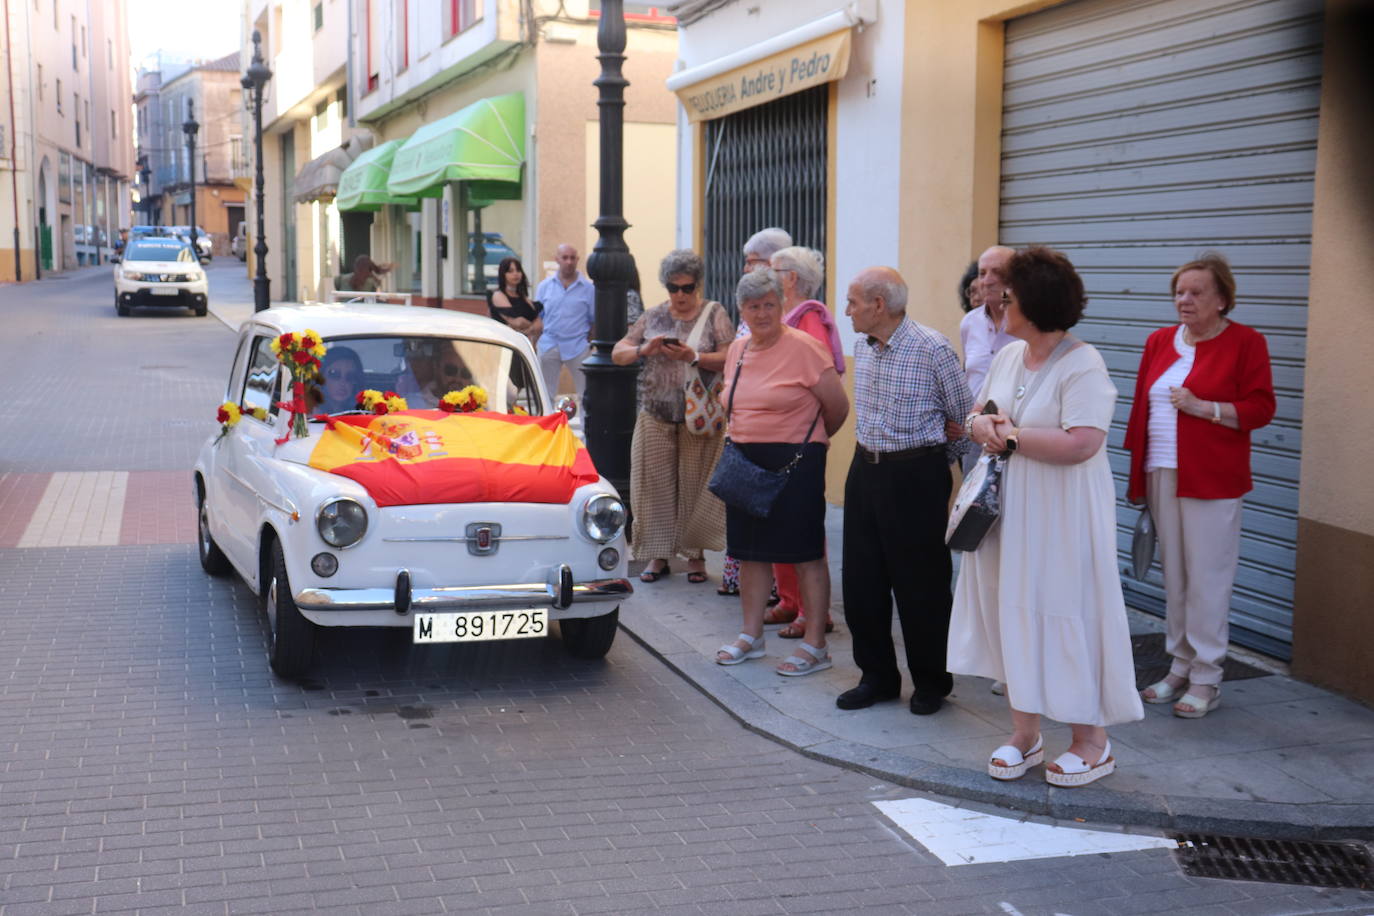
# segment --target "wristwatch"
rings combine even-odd
[[[1006,451],[1010,453],[1016,451],[1019,446],[1019,428],[1015,428],[1005,437]]]
[[[697,368],[699,363],[699,356],[693,358],[689,363],[690,368]]]

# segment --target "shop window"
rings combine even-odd
[[[703,198],[704,257],[706,265],[706,297],[725,303],[734,315],[734,292],[743,262],[742,247],[752,234],[768,226],[787,230],[796,244],[826,251],[826,208],[828,173],[828,86],[820,86],[705,123],[705,184]]]

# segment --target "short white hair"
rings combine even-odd
[[[864,301],[871,302],[882,296],[887,313],[894,316],[905,314],[908,300],[908,289],[904,281],[884,279],[880,274],[874,272],[861,275],[859,286]]]
[[[781,285],[775,272],[770,268],[761,268],[748,273],[745,273],[737,283],[736,292],[736,307],[742,307],[745,302],[762,299],[772,292],[781,304],[783,294]]]
[[[774,270],[788,270],[795,273],[797,282],[797,292],[805,299],[814,298],[820,287],[824,271],[824,257],[819,251],[801,246],[792,246],[780,250],[772,256],[771,265]]]
[[[770,227],[758,231],[747,240],[743,247],[743,253],[746,258],[753,256],[769,260],[776,252],[793,244],[790,234],[781,228]]]

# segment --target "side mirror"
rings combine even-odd
[[[121,263],[122,258],[118,255],[112,255],[109,259],[110,263],[116,264]]]
[[[576,402],[572,397],[565,395],[558,398],[555,403],[555,409],[564,414],[567,419],[571,420],[577,415],[578,409]]]
[[[207,256],[201,256],[198,261],[203,265],[207,265],[211,263],[211,258]]]

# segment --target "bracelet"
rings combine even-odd
[[[1219,402],[1213,401],[1213,415],[1210,421],[1215,424],[1222,424],[1221,403]]]
[[[973,424],[977,417],[982,415],[977,412],[970,412],[966,417],[963,425],[966,433],[971,438],[972,436]]]

